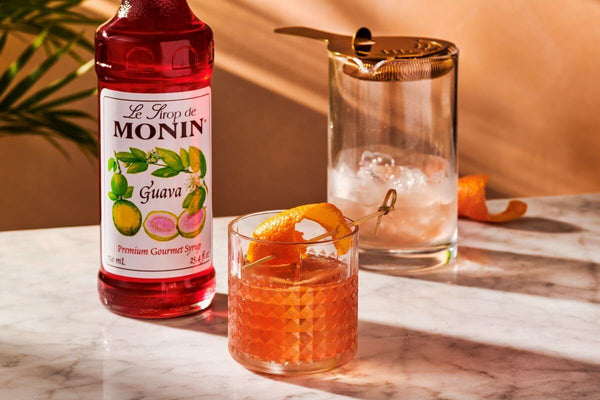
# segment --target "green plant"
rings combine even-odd
[[[80,119],[94,119],[92,115],[80,110],[67,107],[75,101],[95,94],[96,88],[91,88],[73,93],[61,95],[57,93],[75,79],[88,72],[93,66],[93,60],[87,61],[77,53],[76,48],[88,53],[93,50],[93,44],[73,29],[73,25],[95,25],[100,22],[74,10],[84,0],[21,0],[17,1],[5,1],[0,4],[0,53],[1,55],[10,36],[29,43],[22,53],[0,75],[0,136],[33,134],[41,136],[53,145],[67,157],[67,154],[56,139],[61,138],[74,142],[87,154],[97,156],[98,144],[96,135],[80,124]],[[74,70],[34,91],[31,87],[41,83],[46,73],[61,59],[68,54],[79,65]],[[45,59],[24,76],[24,71],[40,48],[45,50]],[[34,34],[33,40],[25,38]]]

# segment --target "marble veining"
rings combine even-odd
[[[470,221],[459,221],[459,257],[454,264],[434,272],[406,277],[361,271],[359,293],[359,348],[356,360],[330,373],[300,377],[272,377],[251,373],[233,361],[227,352],[226,227],[229,218],[216,218],[214,250],[218,292],[212,310],[204,314],[162,321],[144,321],[119,317],[105,310],[97,299],[98,227],[85,227],[5,232],[0,235],[0,399],[344,399],[600,399],[600,194],[526,199],[530,209],[526,218],[496,227]],[[360,263],[387,263],[386,259],[362,257]],[[503,207],[504,201],[493,201],[492,207]]]

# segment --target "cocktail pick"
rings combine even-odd
[[[355,220],[347,225],[350,227],[356,226],[364,223],[373,218],[377,218],[375,229],[375,235],[377,235],[383,216],[394,210],[394,208],[397,198],[397,193],[395,189],[389,189],[382,204],[377,211],[373,213]],[[269,255],[242,266],[243,270],[262,264],[275,258],[275,255]],[[323,239],[336,233],[337,228],[307,240],[307,242],[314,242]]]
[[[391,189],[387,192],[382,204],[379,208],[377,213],[379,214],[376,223],[374,235],[377,236],[379,229],[383,216],[388,214],[389,212],[393,210],[397,199],[397,193],[395,189]],[[390,203],[388,206],[388,202]]]

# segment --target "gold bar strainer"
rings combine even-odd
[[[347,58],[343,69],[345,73],[358,79],[376,81],[414,81],[442,76],[452,70],[455,60],[448,56],[456,53],[457,49],[453,43],[444,40],[415,37],[393,37],[389,36],[373,37],[370,30],[365,27],[360,27],[352,37],[318,30],[305,27],[286,27],[275,29],[276,33],[286,34],[325,41],[329,52],[335,55]]]

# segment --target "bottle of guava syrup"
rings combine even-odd
[[[116,16],[100,27],[96,35],[96,69],[99,85],[101,233],[101,262],[98,286],[101,301],[109,310],[122,315],[141,318],[166,318],[192,313],[209,307],[215,292],[215,273],[212,262],[211,102],[211,79],[214,55],[212,30],[193,14],[185,0],[123,0]]]

